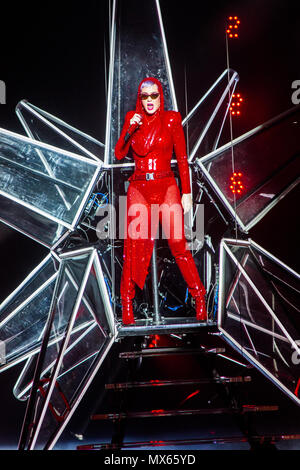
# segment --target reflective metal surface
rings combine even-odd
[[[211,233],[202,232],[193,248],[194,260],[206,286],[209,321],[204,323],[196,321],[194,306],[173,260],[163,243],[157,248],[155,290],[148,279],[144,290],[137,293],[135,307],[136,325],[124,327],[121,322],[120,284],[123,261],[123,240],[116,228],[120,207],[120,196],[125,196],[133,166],[129,156],[124,164],[114,164],[113,151],[127,111],[134,108],[138,82],[147,75],[155,75],[164,85],[166,109],[177,109],[164,29],[158,0],[141,3],[136,0],[112,1],[110,64],[105,152],[103,144],[24,100],[18,104],[17,113],[28,137],[0,129],[0,220],[29,237],[50,248],[51,252],[0,306],[0,371],[25,361],[13,392],[18,399],[28,401],[20,441],[20,449],[51,449],[55,445],[114,343],[124,337],[182,334],[204,331],[216,326],[216,314],[218,309],[218,327],[223,336],[245,359],[240,363],[213,347],[210,352],[246,368],[253,364],[290,398],[299,404],[299,275],[251,240],[223,240],[221,244],[212,241]],[[297,185],[297,159],[299,152],[299,106],[218,149],[229,105],[228,100],[234,91],[238,77],[237,72],[226,70],[183,120],[185,127],[190,156],[195,214],[199,213],[202,194],[212,188],[229,215],[225,221],[230,230],[234,218],[243,232],[249,230],[288,192]],[[238,198],[230,190],[230,177],[235,169],[243,174],[244,191]],[[204,410],[196,408],[182,412],[204,414]],[[103,224],[100,209],[108,210]],[[180,410],[171,410],[171,414],[180,416]],[[215,413],[226,413],[225,408],[219,408]],[[219,265],[215,259],[220,247]],[[199,178],[199,167],[204,177]]]
[[[223,204],[236,220],[241,230],[247,231],[251,228],[276,204],[299,183],[299,160],[300,144],[299,140],[300,118],[300,106],[295,106],[287,112],[267,122],[238,138],[234,141],[197,160],[198,164]],[[242,188],[240,192],[233,193],[231,188],[235,172],[239,175],[234,184],[241,182]]]
[[[82,213],[100,170],[100,165],[93,161],[75,154],[68,153],[56,148],[5,130],[0,129],[0,167],[1,171],[0,186],[0,194],[3,200],[0,211],[0,217],[2,221],[17,228],[24,233],[35,238],[45,245],[54,244],[63,234],[62,227],[73,229]],[[18,211],[20,205],[25,211],[24,216],[17,220],[14,208]],[[50,221],[50,235],[49,235],[46,221]],[[10,202],[5,202],[5,198]]]
[[[299,388],[300,327],[299,314],[300,276],[254,242],[250,241],[232,240],[224,239],[221,244],[220,265],[220,280],[218,325],[225,338],[263,373],[275,383],[279,388],[290,396],[296,403],[300,405]]]

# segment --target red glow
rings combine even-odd
[[[154,335],[152,338],[151,342],[150,342],[148,347],[151,348],[157,347],[158,342],[160,338],[160,336],[158,335]]]
[[[237,16],[229,16],[227,21],[227,25],[226,32],[230,38],[238,38],[238,34],[231,34],[231,31],[234,29],[236,31],[238,30],[240,23],[240,21]]]
[[[187,396],[186,400],[190,399],[191,398],[201,392],[199,391],[201,390],[196,390],[196,391]]]
[[[162,413],[166,410],[162,409],[158,409],[154,410],[151,410],[151,413],[155,414],[160,413]]]
[[[242,180],[242,173],[240,172],[235,171],[230,177],[230,181],[229,188],[233,194],[237,194],[241,195],[244,189],[244,186]]]
[[[232,94],[232,97],[230,105],[230,110],[232,115],[240,116],[241,114],[241,104],[243,100],[240,93],[236,93],[238,94]],[[240,109],[234,113],[232,111],[233,108],[237,108],[235,107],[239,107]]]
[[[298,392],[300,387],[300,379],[299,377],[297,384],[297,385],[294,392],[295,395],[298,396]]]

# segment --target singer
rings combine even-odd
[[[154,226],[152,207],[166,208],[168,213],[172,213],[174,217],[163,217],[163,210],[159,214],[159,221],[167,238],[169,247],[174,257],[191,294],[195,301],[196,319],[200,321],[207,321],[207,314],[205,304],[205,289],[201,281],[193,258],[187,246],[184,234],[183,214],[189,211],[192,206],[192,198],[185,140],[180,113],[173,111],[165,111],[163,91],[160,81],[153,77],[143,79],[139,85],[135,111],[129,111],[126,115],[124,125],[115,148],[115,154],[118,161],[126,156],[131,146],[135,163],[135,172],[129,179],[130,183],[127,193],[127,235],[124,240],[123,267],[121,282],[122,314],[123,324],[130,325],[135,323],[132,302],[135,295],[135,283],[142,289],[146,278],[152,253],[156,230]],[[141,214],[146,214],[148,231],[137,237],[130,232],[130,225],[136,212],[137,207],[143,208]],[[171,168],[171,161],[173,149],[176,155],[181,183],[182,198]]]

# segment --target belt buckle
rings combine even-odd
[[[153,172],[151,173],[146,173],[146,179],[147,181],[152,180],[154,180],[154,173]]]

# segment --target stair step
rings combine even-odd
[[[227,437],[215,437],[193,438],[187,439],[165,440],[152,440],[146,441],[126,442],[122,443],[121,447],[122,449],[127,448],[152,447],[161,447],[204,444],[221,444],[232,443],[247,442],[249,439],[243,436],[231,436]],[[282,434],[278,435],[257,435],[251,436],[251,441],[260,443],[260,444],[277,442],[291,440],[300,440],[300,434],[287,434],[285,435]],[[86,444],[77,446],[77,450],[108,450],[119,449],[120,445],[116,444],[100,443],[95,444]]]
[[[159,323],[155,323],[152,319],[137,319],[135,324],[126,326],[120,324],[118,328],[118,337],[129,336],[140,336],[152,334],[166,334],[166,335],[178,332],[178,333],[187,332],[193,332],[198,331],[202,328],[210,328],[218,326],[216,321],[209,320],[206,322],[200,322],[195,320],[197,319],[190,317],[175,318],[173,317],[171,318],[163,317]]]
[[[222,383],[220,384],[229,383],[246,383],[252,381],[250,376],[243,377],[242,375],[237,377],[219,377],[203,379],[196,379],[160,380],[140,381],[117,383],[106,384],[105,387],[108,390],[115,390],[115,391],[147,387],[160,387],[169,386],[192,385],[201,384]]]
[[[146,411],[125,412],[117,413],[96,414],[91,416],[91,420],[114,420],[127,419],[138,418],[179,416],[196,415],[219,414],[231,414],[235,413],[242,414],[250,412],[261,412],[278,411],[279,407],[276,405],[243,405],[241,409],[225,408],[217,408],[209,409],[207,408],[197,409],[165,410],[161,409]]]
[[[159,348],[153,347],[155,348],[148,348],[137,351],[123,352],[119,354],[119,358],[128,359],[132,359],[142,357],[164,356],[169,355],[185,355],[208,354],[219,354],[225,352],[225,348],[192,348],[183,348],[179,347],[173,348]]]

